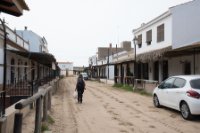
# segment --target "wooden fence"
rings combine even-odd
[[[14,133],[20,133],[22,132],[22,128],[23,114],[21,110],[26,107],[34,104],[33,103],[37,104],[36,105],[35,112],[35,124],[34,133],[40,133],[41,131],[41,123],[42,121],[46,121],[48,117],[47,115],[47,111],[51,109],[51,96],[53,91],[56,91],[53,89],[57,89],[57,81],[55,85],[52,87],[53,86],[48,86],[46,89],[42,89],[32,96],[25,100],[16,104],[15,107],[18,111],[15,115],[14,126]],[[43,101],[43,105],[42,103]]]

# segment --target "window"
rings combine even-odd
[[[178,78],[174,81],[173,89],[174,88],[181,88],[185,86],[186,81],[184,79]]]
[[[168,88],[172,88],[174,80],[176,79],[174,78],[170,78],[168,79],[162,83],[160,83],[162,84],[157,87],[163,89]]]
[[[193,79],[195,80],[191,80],[190,83],[191,87],[195,89],[199,89],[200,91],[200,79]]]
[[[161,42],[164,41],[164,24],[163,24],[157,27],[157,42]]]
[[[184,74],[186,75],[190,75],[191,73],[191,63],[189,62],[184,62]]]
[[[150,45],[152,41],[152,30],[150,30],[146,32],[146,41],[147,45]]]
[[[142,35],[141,33],[138,37],[138,47],[141,48],[142,46]]]

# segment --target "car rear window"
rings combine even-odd
[[[193,79],[195,80],[191,80],[190,83],[191,87],[195,89],[200,89],[200,79]]]

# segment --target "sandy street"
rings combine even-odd
[[[200,130],[200,119],[193,121],[187,121],[182,118],[179,112],[165,108],[154,108],[151,97],[144,96],[130,92],[125,91],[112,88],[112,87],[104,84],[93,81],[86,81],[86,90],[83,97],[83,103],[79,105],[72,95],[75,87],[76,77],[69,77],[64,79],[60,83],[60,87],[57,93],[53,96],[52,107],[50,114],[55,121],[55,123],[49,127],[55,133],[198,133]],[[25,128],[22,129],[26,130]]]

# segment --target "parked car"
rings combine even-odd
[[[153,94],[153,102],[155,107],[160,107],[161,105],[180,111],[183,118],[186,119],[192,119],[194,115],[200,115],[200,75],[187,75],[189,76],[184,75],[180,76],[174,76],[170,77],[164,81],[157,87],[154,89]]]
[[[84,72],[82,73],[81,73],[84,79],[84,80],[88,80],[88,74]]]

